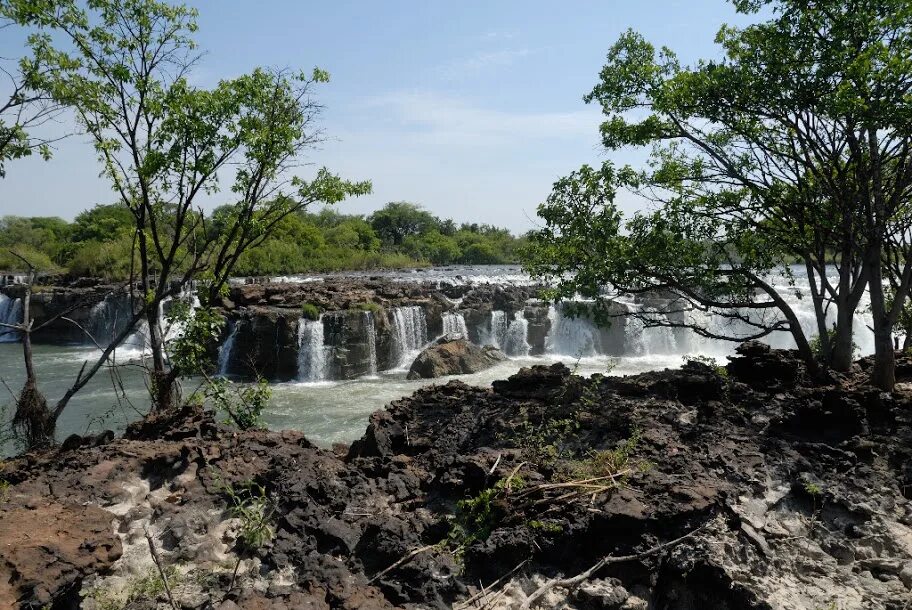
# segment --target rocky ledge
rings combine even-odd
[[[66,450],[11,459],[1,471],[7,483],[0,509],[0,607],[168,609],[180,608],[437,608],[790,609],[903,609],[912,606],[912,393],[904,389],[888,395],[860,386],[850,374],[837,386],[809,386],[792,354],[753,347],[724,370],[693,362],[681,369],[626,377],[576,377],[561,365],[528,369],[485,390],[456,382],[426,388],[373,414],[363,438],[347,448],[319,449],[298,432],[235,431],[218,424],[210,414],[192,410],[134,425],[123,438],[70,439]],[[155,549],[170,586],[166,592],[149,548]]]

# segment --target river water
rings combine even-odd
[[[598,344],[598,332],[590,322],[562,317],[559,308],[551,308],[552,330],[546,341],[548,354],[531,358],[522,336],[523,320],[504,320],[492,315],[490,337],[513,357],[481,373],[457,377],[466,383],[487,386],[516,372],[520,367],[562,361],[580,374],[607,373],[622,375],[682,366],[685,354],[711,355],[723,363],[734,348],[734,343],[714,341],[667,329],[643,329],[628,323],[626,330],[628,344],[620,355],[606,356]],[[315,443],[326,446],[336,442],[350,442],[363,435],[369,414],[429,383],[446,383],[449,379],[407,381],[405,377],[413,353],[403,356],[400,367],[349,381],[304,381],[272,384],[273,396],[264,420],[271,429],[300,429]],[[148,395],[141,369],[133,361],[140,353],[134,348],[118,349],[119,376],[105,369],[74,397],[58,422],[58,435],[61,439],[72,433],[84,434],[109,429],[120,431],[148,408]],[[51,403],[61,396],[77,374],[81,365],[97,352],[89,346],[64,347],[36,345],[35,360],[41,387]],[[396,280],[467,284],[487,283],[520,285],[531,283],[518,267],[451,267],[416,271],[355,274],[345,274],[350,277],[386,275]],[[19,343],[0,342],[0,378],[5,384],[0,402],[11,410],[13,392],[20,390],[24,377]],[[809,333],[813,335],[814,319],[810,299],[789,288],[788,297]],[[873,351],[863,312],[856,321],[856,342],[862,355]],[[292,282],[322,281],[326,276],[300,276],[275,279]],[[789,347],[790,339],[785,335],[769,337],[769,342],[778,347]],[[315,379],[313,361],[301,365],[309,372],[300,379]],[[193,392],[195,381],[185,382],[184,394]],[[307,325],[301,324],[302,341],[309,341]],[[417,346],[404,345],[411,350]]]

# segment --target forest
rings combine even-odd
[[[459,264],[479,265],[516,263],[523,239],[515,237],[507,230],[485,224],[469,223],[458,224],[449,219],[441,219],[415,204],[404,202],[391,202],[368,216],[345,214],[329,208],[314,212],[300,210],[281,219],[262,243],[244,252],[233,270],[240,276],[253,276]],[[33,217],[5,216],[0,219],[0,269],[14,270],[22,268],[22,262],[10,253],[14,250],[25,257],[43,273],[120,280],[129,278],[134,234],[133,216],[125,205],[97,205],[81,213],[71,223],[56,217]],[[226,211],[215,209],[211,219]],[[218,231],[216,219],[209,230]]]

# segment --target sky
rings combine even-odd
[[[328,69],[333,78],[317,92],[325,108],[321,123],[329,139],[307,156],[304,177],[322,165],[350,179],[372,179],[374,194],[337,205],[339,212],[367,214],[390,201],[414,201],[442,218],[504,226],[518,233],[537,226],[535,209],[547,196],[554,181],[585,163],[596,164],[607,158],[598,143],[599,109],[581,101],[596,82],[607,51],[622,32],[631,27],[655,44],[671,47],[684,62],[719,56],[713,37],[722,23],[741,24],[745,22],[725,0],[461,0],[413,0],[304,2],[297,0],[197,0],[188,2],[200,11],[197,41],[205,55],[193,75],[195,84],[206,86],[261,66]],[[7,163],[7,177],[0,180],[0,214],[59,216],[68,219],[92,205],[115,201],[109,184],[101,178],[94,152],[83,136],[74,136],[59,144],[50,163],[33,158]],[[0,56],[9,58],[22,53],[19,34],[0,29]],[[642,155],[632,151],[611,154],[615,162],[642,162]],[[627,199],[622,206],[634,210],[639,203]]]

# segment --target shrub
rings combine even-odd
[[[320,308],[313,304],[309,303],[304,303],[301,307],[301,316],[305,319],[315,321],[319,319],[321,314]]]

